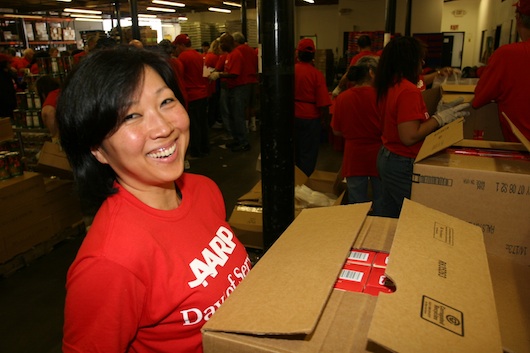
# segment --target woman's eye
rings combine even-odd
[[[169,104],[175,101],[175,99],[173,98],[168,98],[163,100],[161,105],[163,106],[164,105]]]
[[[135,118],[139,116],[139,114],[133,113],[132,114],[126,115],[123,120],[124,122]]]

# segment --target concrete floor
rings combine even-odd
[[[49,253],[39,258],[6,278],[0,278],[0,353],[61,353],[63,310],[65,292],[64,286],[66,273],[82,241],[82,237],[74,237],[60,243]],[[222,132],[211,130],[212,151],[209,157],[190,161],[191,165],[189,172],[206,175],[216,182],[224,195],[228,218],[238,198],[252,188],[260,178],[260,173],[256,171],[256,163],[260,148],[259,131],[250,134],[252,148],[249,152],[235,153],[219,146],[225,143]],[[343,154],[334,150],[330,144],[323,142],[321,146],[317,169],[334,172],[339,170]]]

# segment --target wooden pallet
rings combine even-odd
[[[30,264],[40,257],[49,253],[53,250],[56,245],[65,240],[71,238],[82,236],[86,235],[86,227],[84,221],[80,221],[57,233],[51,238],[33,247],[27,251],[14,257],[6,262],[0,265],[0,277],[8,277],[20,269]]]

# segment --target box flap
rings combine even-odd
[[[441,85],[443,92],[443,94],[448,93],[457,93],[474,94],[474,92],[476,85],[472,84],[443,84]]]
[[[512,130],[512,131],[515,135],[518,138],[528,151],[530,151],[530,143],[527,138],[523,135],[519,129],[515,126],[504,112],[502,112],[503,115],[508,122]]]
[[[528,299],[530,296],[530,282],[526,279],[530,279],[530,266],[525,266],[509,259],[489,254],[488,257],[494,290],[495,297],[500,326],[503,347],[506,352],[513,352],[517,353],[530,352],[530,307]]]
[[[307,209],[302,212],[257,264],[243,281],[203,327],[203,331],[217,331],[263,335],[285,335],[308,334],[313,331],[327,302],[337,277],[356,237],[360,230],[372,203]],[[329,223],[334,225],[334,232],[329,231]]]
[[[368,336],[371,341],[397,352],[447,352],[449,346],[452,352],[501,352],[502,348],[495,303],[482,232],[480,228],[409,200],[405,200],[390,253],[390,260],[385,274],[397,285],[396,293],[379,295]],[[423,334],[418,338],[418,331]]]
[[[418,162],[450,146],[463,139],[463,129],[464,119],[460,118],[444,126],[430,134],[426,137],[420,150],[416,158],[415,162]]]

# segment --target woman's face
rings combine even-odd
[[[125,119],[114,134],[104,140],[99,148],[93,151],[94,156],[102,163],[109,164],[117,175],[118,180],[125,188],[145,191],[150,190],[154,187],[173,187],[173,182],[183,174],[185,155],[189,140],[189,119],[186,110],[163,80],[159,74],[150,67],[145,67],[143,84],[132,98],[132,103],[125,115]]]

